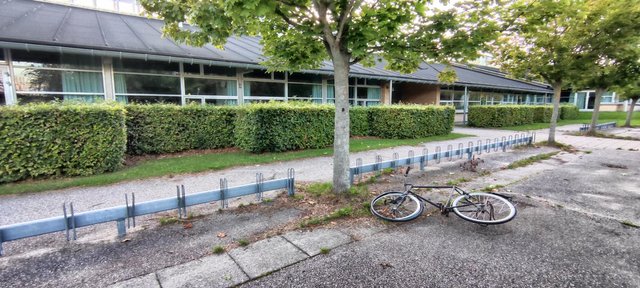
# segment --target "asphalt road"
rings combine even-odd
[[[526,193],[534,198],[522,195],[515,198],[518,203],[518,215],[515,220],[503,225],[485,227],[463,221],[452,214],[448,217],[433,215],[384,231],[355,243],[335,249],[328,254],[309,259],[253,281],[244,284],[248,287],[458,287],[640,287],[640,230],[621,224],[619,219],[637,219],[640,203],[639,152],[619,151],[615,153],[598,150],[592,153],[574,157],[568,164],[558,159],[548,160],[544,170],[505,188],[517,193]],[[627,164],[627,169],[608,167],[602,163]],[[598,201],[593,198],[606,199]]]

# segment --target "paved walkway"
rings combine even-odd
[[[136,202],[140,202],[169,197],[175,197],[176,185],[184,184],[187,193],[192,193],[219,189],[219,178],[227,178],[229,187],[232,187],[255,182],[255,174],[259,172],[263,174],[266,179],[285,178],[287,169],[294,168],[296,181],[323,182],[332,181],[332,157],[318,157],[284,162],[247,166],[236,167],[223,170],[192,174],[169,176],[118,183],[112,185],[96,187],[77,187],[56,191],[4,196],[0,196],[0,225],[4,225],[62,215],[62,202],[73,202],[76,211],[85,211],[111,207],[125,204],[124,195],[135,191]],[[394,151],[399,153],[400,157],[407,157],[410,150],[414,150],[416,156],[421,153],[423,148],[428,148],[431,154],[438,145],[444,151],[449,144],[455,147],[460,143],[464,143],[465,147],[469,141],[474,141],[497,138],[515,134],[511,131],[461,128],[456,128],[454,132],[468,134],[477,136],[448,141],[431,142],[419,147],[403,146],[355,153],[351,154],[351,163],[355,166],[356,158],[362,158],[364,164],[375,162],[376,155],[381,155],[385,161],[392,159]],[[238,205],[240,199],[230,200],[230,205]]]
[[[184,184],[188,193],[218,189],[220,178],[227,178],[229,187],[251,183],[255,180],[255,173],[261,172],[268,179],[285,178],[287,169],[294,168],[296,172],[296,180],[306,182],[327,182],[332,180],[332,157],[318,157],[291,161],[249,166],[236,167],[223,170],[201,173],[170,176],[132,181],[97,187],[77,187],[57,191],[0,196],[0,225],[4,225],[63,215],[61,207],[63,202],[73,202],[76,211],[84,211],[124,205],[124,194],[135,192],[137,202],[140,202],[175,196],[175,185]],[[405,146],[355,153],[351,154],[351,163],[355,166],[356,158],[362,158],[364,164],[374,162],[376,155],[381,155],[385,160],[392,159],[394,152],[405,158],[412,149],[417,156],[426,147],[431,153],[439,146],[444,152],[449,144],[456,148],[460,142],[466,146],[468,142],[477,143],[478,140],[494,139],[522,133],[513,131],[456,127],[453,132],[474,135],[474,136],[454,140],[431,142],[417,147]],[[640,149],[640,141],[635,141],[563,135],[562,131],[577,131],[580,124],[559,127],[557,141],[583,149],[624,149]],[[538,130],[536,134],[536,141],[547,140],[547,130]],[[247,201],[241,199],[230,200],[231,206]]]
[[[351,236],[337,229],[317,229],[312,231],[295,231],[253,243],[245,248],[238,248],[222,254],[209,256],[180,265],[163,269],[159,271],[125,281],[117,283],[109,287],[161,287],[165,288],[180,287],[225,287],[237,285],[269,273],[319,255],[328,252],[332,249],[354,242]],[[377,229],[370,232],[374,233],[383,229]]]

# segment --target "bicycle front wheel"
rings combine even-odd
[[[454,213],[463,219],[475,223],[488,225],[505,223],[513,219],[517,213],[515,206],[511,202],[504,198],[493,194],[477,192],[465,195],[461,195],[453,200],[452,209]]]
[[[385,220],[395,222],[402,222],[409,221],[419,216],[422,212],[424,208],[421,202],[413,195],[400,192],[387,192],[378,196],[372,200],[370,207],[372,214]]]

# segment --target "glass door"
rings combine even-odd
[[[595,92],[589,92],[588,95],[587,105],[586,109],[594,109],[595,99]]]
[[[0,65],[0,105],[13,104],[13,87],[9,71],[8,66],[4,65]]]

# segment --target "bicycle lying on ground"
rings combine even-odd
[[[403,222],[412,220],[418,217],[424,210],[424,202],[431,204],[440,210],[442,214],[446,215],[452,211],[458,216],[465,220],[475,223],[485,225],[503,224],[513,219],[517,213],[515,206],[504,196],[492,193],[474,192],[469,193],[456,186],[420,186],[406,183],[406,179],[404,186],[405,192],[386,192],[374,198],[371,203],[370,209],[373,214],[385,220],[396,222]],[[448,199],[444,204],[434,202],[419,195],[413,192],[412,189],[452,189]],[[405,179],[409,173],[410,167],[405,172]],[[455,194],[460,194],[454,198]]]

